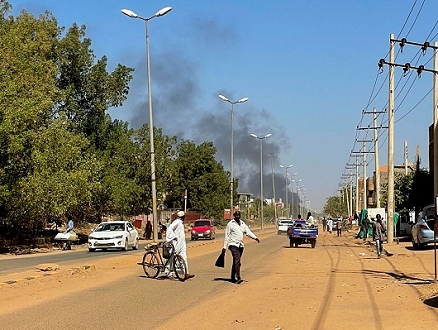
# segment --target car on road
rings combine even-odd
[[[277,234],[279,235],[283,233],[287,233],[289,227],[293,226],[294,222],[294,220],[290,219],[282,219],[278,220],[277,230]]]
[[[127,251],[130,246],[135,250],[137,250],[139,246],[139,237],[138,232],[130,222],[126,221],[111,221],[109,222],[102,222],[96,227],[88,237],[88,248],[90,252],[94,252],[97,249],[107,250],[108,249],[118,249]]]
[[[197,219],[199,220],[195,220],[192,226],[191,233],[191,240],[196,240],[201,238],[210,239],[210,240],[215,239],[215,228],[213,220],[209,219]]]
[[[420,248],[425,246],[430,243],[434,243],[434,216],[435,208],[433,204],[425,207],[418,215],[416,224],[414,224],[411,231],[412,237],[412,244],[414,248]]]

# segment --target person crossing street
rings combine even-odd
[[[237,209],[233,214],[234,218],[230,220],[226,227],[225,234],[224,245],[222,250],[222,254],[225,254],[227,247],[231,253],[233,258],[233,262],[231,272],[231,282],[238,284],[242,283],[240,268],[241,270],[241,257],[243,253],[244,249],[244,245],[243,240],[244,234],[260,243],[260,241],[255,234],[253,234],[249,228],[241,219],[241,212]]]

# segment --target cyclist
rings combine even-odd
[[[175,253],[179,254],[184,260],[186,264],[187,274],[186,279],[193,278],[195,275],[189,273],[188,266],[187,254],[186,249],[186,243],[184,226],[184,222],[185,214],[182,210],[177,213],[177,217],[168,227],[166,233],[166,241],[168,242],[172,241],[175,251]],[[170,271],[170,266],[166,266],[166,270],[165,272],[167,276],[172,275]]]

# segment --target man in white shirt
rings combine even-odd
[[[311,212],[308,212],[307,214],[307,218],[306,220],[309,225],[313,226],[314,224],[314,219],[312,215],[311,216]]]
[[[186,243],[184,227],[183,221],[184,223],[185,214],[182,210],[177,213],[177,217],[168,227],[166,233],[166,242],[172,241],[175,251],[178,254],[183,258],[186,264],[187,272],[186,280],[194,277],[194,275],[189,273],[188,262],[186,250]],[[166,273],[169,273],[168,269]]]
[[[233,213],[234,219],[230,220],[226,227],[225,234],[224,245],[222,251],[223,254],[225,254],[227,246],[230,251],[232,255],[233,259],[233,263],[231,271],[231,282],[239,284],[243,282],[240,275],[241,261],[241,257],[243,253],[244,248],[243,237],[244,234],[260,243],[260,241],[255,234],[253,234],[247,225],[241,220],[241,214],[239,210],[237,210]]]

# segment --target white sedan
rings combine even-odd
[[[103,222],[99,224],[97,228],[94,229],[88,238],[88,248],[90,252],[94,252],[97,249],[107,250],[108,249],[119,249],[127,251],[130,246],[135,250],[138,250],[139,239],[138,232],[129,221],[112,221],[110,222]]]

